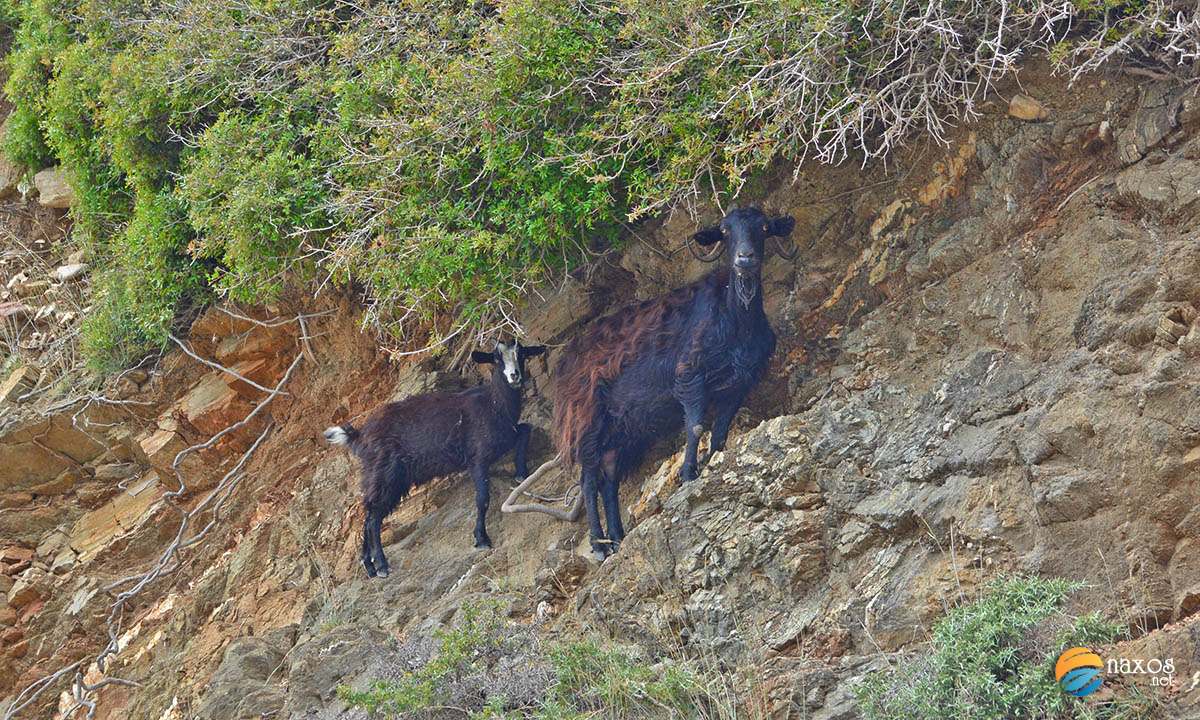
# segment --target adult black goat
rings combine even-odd
[[[712,449],[722,450],[734,416],[765,371],[777,341],[762,307],[761,269],[768,237],[787,238],[795,224],[792,216],[769,217],[756,207],[731,211],[719,224],[696,232],[692,240],[705,247],[724,241],[728,265],[696,282],[658,298],[616,312],[594,323],[568,346],[556,368],[555,438],[561,458],[581,465],[581,491],[588,518],[593,549],[603,557],[614,551],[624,536],[618,497],[618,483],[657,439],[686,425],[687,439],[681,477],[687,481],[697,475],[697,445],[707,411],[713,408]],[[605,539],[597,505],[597,490],[602,497],[609,535]]]
[[[348,446],[362,464],[361,486],[365,511],[362,546],[362,561],[369,577],[389,575],[389,566],[381,544],[381,521],[415,488],[437,477],[469,469],[475,484],[477,517],[474,533],[475,547],[492,547],[484,524],[489,504],[489,466],[509,451],[515,449],[515,474],[518,480],[527,476],[526,455],[531,426],[519,422],[522,402],[520,389],[525,375],[525,359],[544,353],[544,346],[525,347],[515,342],[498,342],[493,352],[474,351],[472,359],[479,364],[493,364],[491,382],[458,393],[438,392],[419,395],[382,406],[373,413],[359,431],[348,423],[326,429],[325,436],[330,443]]]

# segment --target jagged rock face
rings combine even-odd
[[[827,668],[842,678],[861,671],[859,657],[919,642],[946,607],[1001,570],[1083,579],[1104,590],[1090,597],[1089,607],[1150,627],[1185,618],[1200,607],[1198,544],[1200,492],[1193,481],[1200,458],[1200,417],[1195,345],[1200,291],[1200,243],[1189,229],[1198,209],[1195,136],[1178,130],[1172,146],[1125,152],[1132,166],[1109,171],[1070,138],[1096,129],[1105,118],[1078,110],[1067,128],[998,124],[972,139],[980,166],[953,206],[922,208],[918,201],[889,206],[871,225],[872,244],[814,315],[848,309],[846,326],[831,323],[829,362],[796,370],[792,413],[752,428],[709,464],[698,480],[661,501],[661,511],[630,532],[617,563],[606,563],[589,584],[590,616],[614,634],[639,643],[701,645],[737,657],[747,654],[794,685],[812,685],[814,669],[795,665],[817,649],[837,648]],[[1176,125],[1179,100],[1151,93],[1157,104],[1143,109],[1125,147],[1160,143]],[[834,713],[841,699],[818,690],[801,698],[808,711]],[[666,467],[646,485],[670,488]]]
[[[816,616],[823,592],[826,558],[824,541],[830,513],[814,474],[808,450],[800,445],[803,423],[793,415],[768,421],[743,438],[736,449],[713,456],[702,477],[668,496],[659,513],[643,521],[622,546],[620,562],[605,563],[592,582],[591,609],[612,633],[641,641],[665,641],[680,635],[685,641],[709,644],[736,657],[750,644],[764,641],[773,648],[788,644],[796,634],[798,618]],[[757,625],[762,632],[747,636],[747,623]],[[661,472],[674,477],[678,469],[668,464]]]
[[[678,486],[679,440],[670,440],[621,490],[633,527],[619,553],[600,566],[585,558],[586,529],[537,516],[500,515],[508,463],[493,468],[492,551],[471,549],[473,490],[461,477],[425,486],[388,519],[383,537],[394,572],[386,581],[366,581],[356,560],[360,528],[355,462],[316,440],[326,425],[360,417],[381,401],[465,382],[442,367],[384,368],[347,309],[310,329],[317,360],[272,408],[273,427],[210,541],[192,551],[179,574],[153,591],[130,622],[122,672],[144,688],[107,687],[99,717],[346,717],[333,689],[393,672],[398,638],[427,637],[469,599],[500,596],[514,619],[562,636],[597,632],[656,650],[692,653],[740,667],[739,688],[759,698],[773,717],[853,718],[852,680],[927,637],[932,622],[991,577],[1011,571],[1084,579],[1092,584],[1087,608],[1148,628],[1189,617],[1200,605],[1200,382],[1200,244],[1191,228],[1199,212],[1200,112],[1181,88],[1127,79],[1063,83],[1026,76],[1020,109],[993,100],[983,119],[939,146],[895,160],[895,175],[852,167],[815,169],[753,201],[797,216],[798,263],[771,258],[763,271],[767,310],[782,342],[772,370],[751,399],[725,452],[713,456],[694,483]],[[0,558],[0,632],[19,629],[24,655],[0,657],[0,696],[34,676],[36,648],[65,646],[77,658],[104,617],[104,583],[161,550],[174,528],[160,498],[175,453],[244,415],[263,393],[205,369],[159,400],[149,421],[104,449],[50,422],[51,447],[72,458],[41,465],[22,454],[44,452],[15,430],[0,443],[0,519],[18,547]],[[681,215],[647,226],[644,238],[589,279],[531,305],[523,316],[535,341],[562,342],[596,313],[695,278],[707,269],[681,246],[693,223]],[[294,336],[252,329],[213,312],[192,328],[195,349],[268,386],[278,380],[297,343]],[[200,498],[264,425],[248,428],[183,469],[197,479],[184,503]],[[526,417],[536,424],[532,462],[548,457],[550,360],[532,363]],[[1186,649],[1188,633],[1170,629],[1147,635]],[[44,468],[33,478],[2,473],[35,464]]]

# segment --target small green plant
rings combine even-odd
[[[420,668],[405,674],[400,680],[375,682],[367,691],[356,691],[347,686],[339,686],[338,696],[349,705],[392,716],[407,712],[435,709],[446,704],[444,687],[451,679],[477,669],[484,653],[497,647],[502,640],[497,632],[500,621],[497,603],[489,603],[465,604],[461,610],[462,616],[458,627],[438,630],[434,635],[437,646],[436,655]]]
[[[591,717],[626,718],[649,717],[697,717],[716,703],[705,688],[705,680],[688,665],[674,660],[664,660],[654,665],[647,664],[621,649],[603,646],[590,640],[556,646],[551,650],[549,658],[555,672],[555,682],[548,694],[547,703],[538,712],[549,714],[559,708],[568,708]]]
[[[687,662],[667,658],[652,664],[625,650],[587,640],[553,645],[546,650],[530,629],[504,624],[495,603],[464,605],[459,626],[436,633],[434,654],[425,664],[395,680],[374,682],[367,690],[357,691],[347,686],[338,687],[338,695],[346,704],[388,717],[413,716],[449,710],[472,720],[566,720],[599,719],[735,717],[726,699],[713,692],[704,678]]]
[[[980,598],[956,608],[934,626],[929,649],[916,658],[872,674],[855,690],[866,720],[990,720],[994,718],[1045,720],[1056,718],[1134,718],[1139,702],[1123,700],[1108,707],[1093,707],[1064,693],[1055,681],[1052,668],[1059,653],[1066,647],[1110,643],[1122,633],[1122,627],[1093,614],[1071,617],[1061,610],[1068,597],[1084,586],[1061,579],[1005,577],[990,584]]]

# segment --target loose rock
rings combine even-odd
[[[58,166],[39,171],[34,177],[34,184],[38,192],[38,200],[40,204],[46,207],[63,209],[68,208],[75,202],[75,195],[73,190],[67,181],[63,172]]]
[[[1039,101],[1026,95],[1017,93],[1010,101],[1008,111],[1009,115],[1018,119],[1031,122],[1046,120],[1049,116],[1049,110]]]
[[[9,605],[19,611],[37,601],[47,596],[48,592],[48,575],[41,569],[31,566],[18,576],[8,594],[7,599]]]
[[[0,402],[14,403],[22,395],[30,391],[36,384],[40,373],[32,367],[27,365],[16,368],[0,386]]]
[[[60,266],[51,272],[51,276],[56,280],[60,282],[66,282],[80,278],[85,274],[88,269],[88,265],[84,263],[73,263]]]

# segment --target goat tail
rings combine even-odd
[[[331,426],[324,431],[324,437],[330,444],[337,445],[344,445],[348,446],[352,445],[358,440],[360,433],[349,423],[345,423],[341,425]]]

